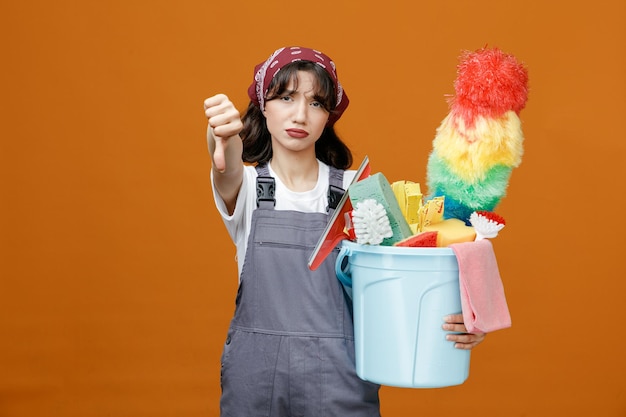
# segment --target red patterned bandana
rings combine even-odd
[[[272,80],[281,68],[290,63],[301,60],[305,60],[313,62],[322,67],[330,76],[334,83],[335,89],[337,96],[337,104],[335,110],[331,113],[327,125],[332,125],[337,121],[348,105],[349,101],[337,77],[336,68],[334,62],[326,55],[321,52],[312,49],[301,47],[285,47],[277,50],[264,62],[257,65],[254,71],[254,80],[248,90],[248,95],[253,102],[259,105],[260,109],[264,111],[265,96]]]

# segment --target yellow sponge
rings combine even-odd
[[[413,234],[417,234],[420,229],[420,213],[422,205],[422,195],[419,183],[408,181],[397,181],[391,184],[391,187],[404,217],[409,225]]]
[[[437,237],[437,247],[446,247],[453,243],[470,242],[475,240],[476,234],[474,228],[466,225],[464,221],[455,218],[451,218],[424,227],[423,231],[434,231],[438,232]]]

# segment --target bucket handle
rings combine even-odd
[[[351,250],[347,246],[343,246],[340,251],[337,257],[335,264],[335,269],[336,275],[340,282],[347,288],[352,288],[352,279],[349,273],[349,266],[348,257],[352,254]]]

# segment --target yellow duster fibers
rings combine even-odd
[[[501,165],[513,168],[518,166],[521,162],[523,151],[523,133],[520,120],[515,111],[508,111],[498,118],[477,116],[473,127],[467,127],[462,118],[453,117],[450,113],[441,123],[433,143],[433,147],[439,158],[445,161],[451,173],[457,176],[463,181],[470,184],[483,180],[490,169],[497,165]]]

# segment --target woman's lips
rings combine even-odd
[[[286,131],[289,136],[293,138],[304,138],[308,136],[309,134],[305,130],[299,129],[287,129]]]

